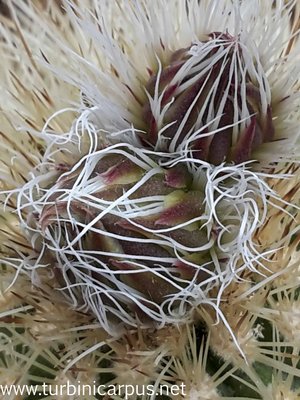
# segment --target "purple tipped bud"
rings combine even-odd
[[[269,97],[268,83],[257,57],[250,58],[248,49],[241,37],[233,37],[227,33],[213,32],[207,36],[207,41],[195,43],[190,47],[176,51],[171,57],[168,65],[164,65],[156,75],[152,75],[146,87],[148,94],[152,99],[151,104],[148,100],[144,106],[143,118],[146,125],[147,135],[142,137],[142,141],[153,146],[156,150],[160,150],[173,152],[178,149],[186,149],[191,151],[194,158],[202,159],[216,165],[226,161],[238,163],[251,159],[253,151],[264,142],[272,141],[274,136],[274,127],[272,121],[271,101]]]
[[[90,193],[81,192],[81,199],[70,197],[66,200],[70,189],[76,189],[79,168],[77,172],[72,171],[63,175],[49,191],[49,197],[39,216],[35,216],[36,223],[40,228],[45,241],[50,248],[44,252],[46,259],[51,260],[59,285],[69,284],[73,285],[85,275],[87,270],[92,269],[84,279],[91,280],[98,290],[106,293],[102,298],[108,308],[113,306],[107,293],[123,286],[137,292],[142,305],[138,306],[135,302],[125,302],[127,308],[138,315],[140,320],[144,320],[143,304],[155,310],[153,303],[159,306],[171,295],[185,287],[194,276],[197,284],[208,277],[206,272],[200,273],[201,264],[210,260],[210,254],[207,250],[207,230],[194,220],[202,216],[204,195],[199,191],[191,189],[192,177],[184,165],[179,164],[169,169],[157,169],[159,173],[146,177],[152,171],[141,168],[137,159],[135,164],[133,155],[110,154],[101,158],[86,177],[85,188],[92,188]],[[185,257],[195,263],[194,267],[179,260]],[[156,201],[158,206],[150,208]],[[55,257],[60,263],[54,263]],[[173,247],[178,247],[176,253]],[[57,248],[53,247],[54,242]]]

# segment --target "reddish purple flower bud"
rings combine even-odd
[[[148,100],[144,106],[143,115],[146,128],[146,135],[142,136],[143,143],[151,146],[158,150],[174,152],[178,150],[189,152],[194,158],[204,160],[216,165],[225,161],[237,163],[253,159],[253,153],[262,143],[272,141],[274,137],[270,96],[267,80],[263,72],[258,58],[251,55],[244,44],[240,42],[239,37],[234,37],[226,33],[214,32],[207,36],[207,40],[193,44],[188,48],[178,50],[170,58],[169,64],[161,66],[157,74],[152,75],[146,87],[148,94]]]

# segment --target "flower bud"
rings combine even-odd
[[[143,117],[146,128],[146,135],[142,136],[142,141],[158,150],[173,152],[177,150],[190,151],[193,157],[216,165],[225,161],[229,162],[240,163],[251,159],[253,151],[263,143],[272,141],[274,134],[268,84],[258,59],[252,56],[240,37],[234,37],[226,33],[215,32],[208,35],[207,40],[196,43],[188,48],[177,50],[171,57],[168,65],[160,66],[158,73],[152,75],[146,86],[148,97],[143,109]]]
[[[113,334],[117,323],[133,326],[148,325],[156,321],[162,326],[166,323],[182,321],[188,318],[193,307],[203,302],[210,302],[210,289],[224,287],[232,280],[236,270],[241,271],[245,268],[253,268],[252,262],[258,257],[253,251],[252,236],[260,217],[253,197],[260,195],[261,185],[252,173],[234,166],[212,166],[201,162],[197,165],[178,162],[168,168],[162,168],[149,155],[149,151],[124,144],[119,144],[99,150],[84,157],[68,170],[67,166],[56,169],[59,176],[50,182],[46,175],[44,187],[37,189],[33,181],[20,194],[19,203],[28,210],[27,229],[37,254],[37,264],[29,266],[32,271],[40,267],[40,262],[55,274],[58,285],[75,308],[93,312],[106,330]]]

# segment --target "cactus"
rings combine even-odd
[[[6,386],[8,399],[98,398],[167,399],[297,399],[300,393],[299,314],[299,78],[298,4],[293,0],[284,2],[211,0],[57,1],[1,2],[1,48],[3,64],[0,74],[4,89],[1,96],[0,187],[0,255],[1,259],[0,300],[0,391]],[[22,395],[13,392],[12,385],[27,385]],[[37,390],[27,394],[28,384]],[[106,394],[96,391],[105,388]]]

